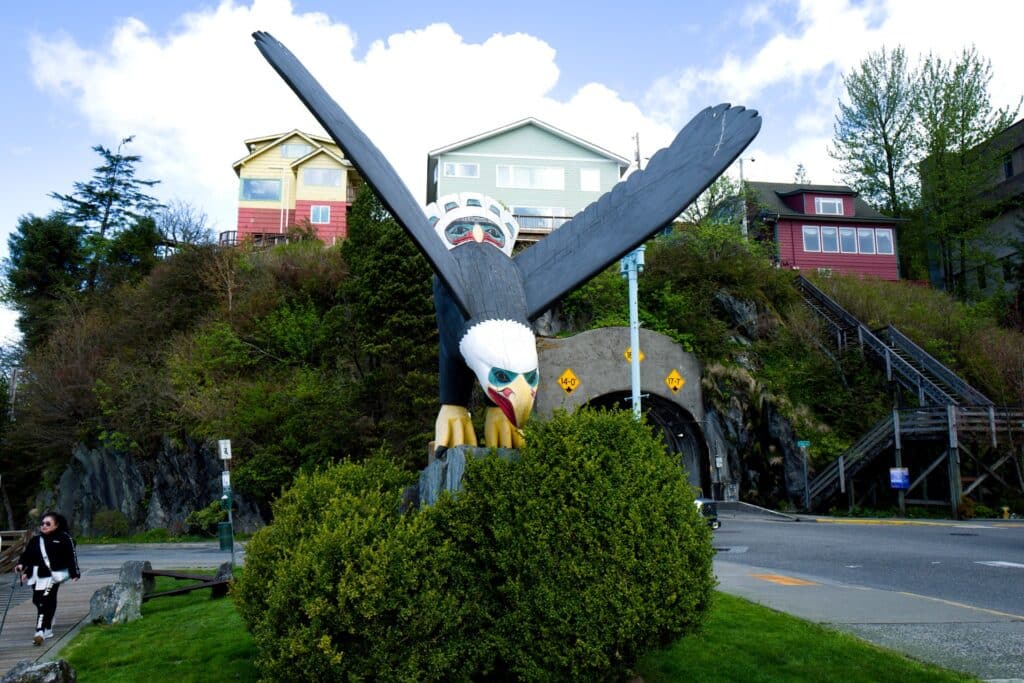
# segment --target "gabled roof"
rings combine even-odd
[[[276,141],[297,134],[305,138],[312,143],[327,144],[334,144],[333,140],[328,137],[305,133],[297,129],[292,129],[291,131],[248,139],[243,141],[250,153],[258,143],[270,141]]]
[[[297,168],[313,158],[322,154],[327,156],[336,161],[341,165],[350,167],[353,165],[348,160],[328,149],[322,147],[318,147],[303,157],[296,159],[290,164],[290,168]]]
[[[823,185],[746,181],[747,185],[756,193],[763,211],[786,218],[798,218],[817,215],[796,211],[785,203],[783,198],[799,194],[832,195],[849,196],[853,198],[854,216],[829,216],[828,220],[865,220],[892,222],[900,222],[901,219],[885,216],[864,202],[852,188],[844,185]]]
[[[250,151],[246,156],[233,163],[232,167],[238,172],[239,167],[259,155],[292,137],[297,136],[303,139],[314,148],[321,148],[325,144],[336,144],[329,138],[308,134],[293,128],[291,131],[281,134],[248,139],[245,143]],[[270,142],[254,150],[253,147],[255,143],[270,140]]]
[[[492,130],[476,135],[428,152],[428,158],[455,151],[466,146],[500,135],[525,126],[531,125],[546,131],[569,142],[589,150],[616,163],[621,167],[628,167],[630,162],[626,159],[607,150],[544,122],[532,117],[529,117]]]

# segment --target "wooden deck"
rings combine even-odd
[[[58,650],[64,645],[69,633],[88,616],[90,599],[95,591],[116,581],[118,577],[118,569],[94,569],[85,571],[79,581],[70,581],[60,587],[57,610],[54,621],[54,638],[45,641],[41,647],[33,645],[32,640],[35,630],[36,610],[31,601],[31,588],[27,586],[16,586],[12,594],[12,583],[16,580],[13,572],[2,575],[3,581],[0,585],[0,614],[11,597],[11,604],[0,637],[0,676],[4,675],[21,660],[43,660],[49,652]]]

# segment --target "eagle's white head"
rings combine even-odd
[[[467,365],[473,371],[485,393],[502,411],[507,419],[517,428],[521,428],[531,413],[539,380],[536,339],[531,329],[522,323],[509,320],[494,319],[480,322],[469,328],[460,342],[460,351]]]

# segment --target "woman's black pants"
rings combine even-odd
[[[36,630],[50,630],[52,626],[57,604],[57,596],[59,584],[52,583],[49,587],[43,590],[33,590],[33,603],[36,607],[38,611],[36,626]]]

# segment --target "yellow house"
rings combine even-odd
[[[275,242],[284,239],[290,225],[310,226],[324,244],[333,244],[347,236],[347,211],[362,180],[336,144],[329,138],[294,130],[285,133],[244,140],[248,154],[234,163],[233,167],[239,179],[239,192],[237,233],[222,233],[221,243],[232,243],[249,239],[260,243]]]

